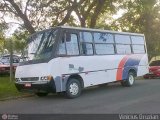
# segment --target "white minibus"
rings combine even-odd
[[[33,92],[39,96],[45,96],[49,93],[55,92],[60,93],[64,93],[69,98],[73,98],[78,97],[81,93],[82,89],[88,87],[113,82],[120,82],[124,86],[132,86],[135,81],[135,77],[144,75],[144,74],[148,73],[148,59],[145,38],[143,34],[120,32],[104,30],[84,28],[64,26],[57,27],[41,31],[34,34],[29,37],[28,42],[27,50],[26,54],[28,58],[27,61],[21,62],[17,68],[15,76],[16,80],[15,85],[19,91],[29,91]]]

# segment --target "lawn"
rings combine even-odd
[[[22,93],[18,92],[14,84],[14,80],[12,81],[11,82],[8,75],[0,75],[0,100],[7,98],[10,98],[24,95],[24,93]]]

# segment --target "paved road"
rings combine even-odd
[[[89,113],[98,113],[96,114],[103,113],[160,113],[160,79],[155,79],[157,80],[137,80],[134,86],[132,87],[126,88],[128,87],[122,87],[121,85],[117,84],[111,84],[107,86],[103,87],[96,87],[85,90],[82,95],[78,98],[74,99],[66,99],[62,96],[56,95],[50,95],[46,97],[42,98],[36,97],[37,96],[32,97],[14,100],[5,101],[1,101],[0,104],[0,113],[10,113],[14,114],[19,113],[27,114],[34,113],[82,113],[86,114]]]

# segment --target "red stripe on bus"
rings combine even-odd
[[[129,56],[128,55],[124,57],[120,62],[118,67],[117,72],[116,80],[119,81],[117,80],[122,80],[123,70],[125,64],[128,59]]]

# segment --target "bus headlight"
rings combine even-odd
[[[44,76],[39,79],[41,80],[47,80],[47,76]]]
[[[50,76],[43,76],[39,79],[42,80],[52,80],[53,78],[53,77],[49,75]]]
[[[19,78],[15,78],[16,82],[19,82],[21,80]]]

